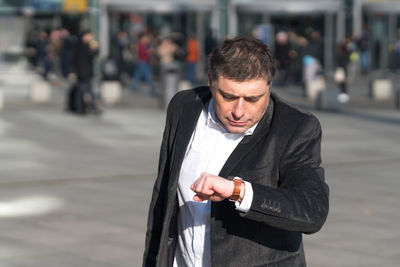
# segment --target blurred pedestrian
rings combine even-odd
[[[283,101],[275,94],[270,92],[270,87],[275,71],[273,58],[269,49],[263,42],[249,37],[239,37],[224,40],[209,56],[209,85],[191,90],[184,90],[175,95],[169,104],[165,129],[161,147],[159,166],[149,210],[143,266],[203,266],[286,266],[297,267],[306,266],[301,233],[314,234],[323,226],[328,213],[328,187],[324,181],[324,171],[321,165],[321,128],[318,119],[309,113],[301,111]]]
[[[60,59],[61,63],[61,67],[62,77],[67,78],[71,71],[72,57],[74,52],[74,48],[76,44],[76,38],[70,34],[70,32],[66,29],[61,29],[60,33],[61,41]]]
[[[169,38],[164,38],[159,45],[157,49],[157,53],[160,59],[160,61],[161,65],[170,63],[174,61],[174,55],[177,50],[178,49],[176,44]]]
[[[150,62],[151,55],[154,51],[150,47],[150,36],[147,34],[140,34],[139,41],[137,47],[137,61],[131,84],[131,89],[134,91],[138,90],[138,86],[141,79],[144,78],[150,87],[150,94],[154,96],[157,95],[155,83],[153,77],[153,71]]]
[[[321,66],[323,66],[323,45],[321,39],[321,35],[318,31],[314,30],[312,30],[307,45],[305,49],[305,55],[309,55],[316,59]]]
[[[322,69],[318,60],[310,55],[305,55],[303,58],[303,79],[305,87],[309,82],[311,82],[315,81],[319,77],[319,73],[321,73]]]
[[[278,72],[278,75],[276,83],[278,85],[287,85],[288,82],[289,72],[292,60],[290,53],[291,53],[291,45],[289,42],[289,38],[287,32],[281,31],[279,32],[278,32],[276,36],[275,51],[274,53]]]
[[[397,37],[391,45],[390,43],[389,52],[390,57],[389,62],[389,69],[394,72],[400,69],[400,29],[397,35]]]
[[[49,79],[48,78],[48,75],[50,71],[51,67],[51,61],[50,57],[51,57],[49,50],[50,50],[49,45],[49,34],[45,31],[41,31],[39,35],[38,46],[38,53],[40,61],[40,66],[42,69],[42,75],[45,80]]]
[[[25,57],[26,55],[28,61],[31,65],[31,66],[35,68],[38,66],[39,62],[39,48],[38,48],[40,40],[39,32],[37,30],[33,29],[28,32],[26,37],[25,46]]]
[[[127,32],[121,29],[120,29],[115,36],[112,37],[111,43],[110,56],[109,60],[112,60],[115,65],[117,69],[117,73],[116,78],[121,81],[121,74],[123,73],[125,64],[124,54],[125,54],[127,49],[129,45],[129,41]]]
[[[50,72],[49,79],[54,82],[55,81],[62,75],[61,65],[61,61],[60,56],[61,58],[62,44],[61,33],[60,29],[53,29],[50,33],[49,38],[48,53],[50,61],[51,61],[50,66]]]
[[[196,80],[196,66],[199,59],[199,47],[198,42],[193,35],[191,33],[186,43],[186,53],[185,62],[186,66],[185,73],[185,80],[189,81],[192,84],[194,84]]]
[[[365,75],[369,73],[370,69],[371,56],[370,47],[370,34],[366,25],[363,25],[363,28],[361,36],[357,43],[359,51],[360,51],[361,74]]]
[[[81,113],[90,113],[99,114],[100,111],[96,103],[96,97],[93,88],[92,84],[92,80],[94,76],[94,60],[98,53],[99,46],[97,41],[93,37],[92,33],[89,31],[83,31],[77,45],[74,55],[74,71],[76,75],[77,79],[77,86],[78,92],[75,96],[78,103],[81,102],[81,97],[83,97],[83,107],[78,111]]]
[[[346,39],[339,43],[337,53],[337,68],[334,75],[335,82],[339,85],[340,90],[340,94],[338,96],[338,101],[341,103],[345,103],[349,101],[349,96],[347,90],[347,85],[349,58],[350,54],[347,47],[348,43],[348,39]]]
[[[304,37],[299,36],[293,31],[289,31],[288,33],[290,46],[291,50],[290,49],[289,54],[291,61],[291,63],[289,67],[289,73],[288,78],[289,82],[293,84],[298,85],[302,84],[302,78],[303,68],[302,70],[303,65],[302,61],[304,50],[304,48],[306,44],[304,43],[305,39]]]

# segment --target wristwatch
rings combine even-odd
[[[239,177],[228,177],[229,180],[233,180],[234,182],[234,189],[232,194],[229,198],[229,200],[234,202],[239,201],[242,188],[242,184],[243,182],[241,178]]]

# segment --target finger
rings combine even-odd
[[[197,202],[199,202],[203,201],[204,198],[202,197],[198,194],[197,194],[193,196],[193,200]]]
[[[209,173],[204,172],[202,173],[201,173],[200,177],[194,182],[193,191],[197,193],[198,192],[202,192],[203,184],[208,174]]]
[[[201,190],[202,194],[209,196],[213,195],[215,193],[213,189],[214,187],[214,185],[215,179],[214,179],[211,177],[205,177],[201,185]]]
[[[203,178],[200,179],[199,178],[196,184],[195,191],[197,193],[205,194],[204,193],[202,189],[203,189],[203,186],[205,179]]]
[[[205,174],[206,176],[206,172],[202,172],[198,178],[194,181],[190,187],[191,190],[195,192],[196,192],[196,189],[199,184],[199,182],[200,184],[202,179],[203,181]]]
[[[209,197],[204,196],[200,194],[197,194],[193,196],[193,200],[197,202],[201,202],[209,199]]]
[[[192,191],[196,192],[196,190],[198,186],[201,182],[200,180],[202,179],[198,178],[199,179],[195,180],[191,186]]]

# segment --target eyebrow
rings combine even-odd
[[[216,89],[220,92],[220,94],[224,96],[224,97],[233,98],[240,98],[239,96],[232,94],[229,93],[224,91],[219,88]],[[256,100],[265,95],[265,93],[262,94],[253,96],[245,96],[244,99],[247,100]]]

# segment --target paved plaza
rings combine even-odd
[[[63,101],[57,101],[51,104],[35,105],[15,101],[0,112],[0,267],[127,267],[140,266],[144,243],[147,210],[156,173],[159,147],[166,113],[157,107],[157,101],[142,93],[132,94],[125,104],[107,108],[101,116],[76,116],[63,111]],[[329,217],[323,229],[315,235],[304,236],[307,261],[309,267],[358,266],[366,267],[387,266],[399,266],[400,258],[400,167],[400,112],[389,105],[354,99],[358,106],[346,105],[341,112],[316,111],[294,91],[276,88],[277,93],[316,114],[322,123],[323,133],[323,163],[331,192],[330,196],[331,204]]]

